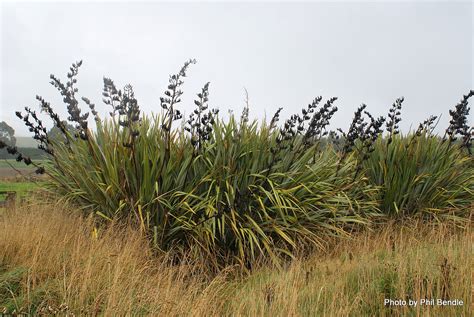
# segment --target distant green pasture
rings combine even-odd
[[[17,193],[17,196],[21,197],[26,195],[29,191],[36,189],[41,185],[41,183],[27,182],[1,182],[0,180],[0,192],[5,191],[13,191]],[[0,201],[1,201],[5,200],[6,196],[5,194],[0,194]]]
[[[27,166],[26,164],[22,162],[18,162],[14,159],[0,159],[0,168],[11,168],[12,165],[15,168],[36,168],[32,165]],[[35,160],[34,163],[39,164],[40,164],[44,161],[40,160]]]

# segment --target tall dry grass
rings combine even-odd
[[[198,304],[205,286],[199,278],[190,274],[194,271],[187,264],[171,266],[165,257],[154,258],[145,238],[137,231],[130,227],[113,225],[105,229],[96,231],[92,220],[80,216],[75,212],[69,210],[61,211],[59,206],[33,205],[8,211],[1,215],[0,232],[1,301],[7,309],[31,313],[35,309],[49,313],[53,310],[61,310],[76,313],[116,315],[127,312],[172,315],[182,315],[189,311],[189,303],[193,302],[193,308],[197,313],[204,312],[204,304]]]
[[[125,225],[113,225],[95,230],[96,226],[90,218],[81,217],[77,211],[61,209],[65,207],[49,204],[34,204],[0,212],[0,307],[4,312],[49,313],[104,315],[145,314],[163,316],[212,316],[235,315],[270,316],[312,316],[397,315],[466,316],[472,314],[472,266],[474,257],[472,246],[473,234],[470,227],[461,229],[433,223],[391,223],[383,228],[356,234],[351,239],[328,242],[330,246],[325,252],[320,251],[307,258],[294,261],[280,271],[267,264],[245,276],[238,269],[230,268],[217,275],[212,276],[201,270],[198,263],[175,263],[165,255],[159,256],[153,254],[148,241],[139,231]],[[418,299],[423,297],[457,299],[463,300],[465,305],[457,307],[385,307],[382,301],[386,298]]]

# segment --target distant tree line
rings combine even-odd
[[[2,141],[8,145],[15,146],[16,144],[16,139],[14,135],[15,134],[15,130],[4,121],[0,122],[0,141]]]

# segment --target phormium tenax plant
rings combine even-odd
[[[195,110],[186,119],[178,108],[183,94],[182,87],[188,71],[195,60],[188,60],[176,74],[170,76],[169,83],[161,99],[158,114],[143,115],[131,84],[120,90],[110,78],[104,78],[103,102],[111,108],[109,117],[100,118],[92,101],[80,96],[76,84],[81,62],[73,63],[65,83],[51,74],[51,83],[61,94],[69,115],[67,120],[62,121],[47,101],[37,95],[41,110],[61,133],[62,138],[51,138],[38,114],[29,108],[16,113],[38,140],[38,147],[47,153],[48,159],[45,164],[37,164],[6,144],[0,145],[25,164],[35,164],[38,173],[47,173],[48,190],[103,220],[131,221],[141,228],[157,251],[172,251],[177,257],[186,254],[206,261],[210,267],[218,269],[234,263],[249,267],[259,258],[270,258],[275,264],[304,250],[324,247],[328,237],[346,235],[351,231],[385,217],[416,216],[466,220],[473,202],[474,176],[472,150],[473,128],[468,126],[468,99],[474,94],[471,90],[450,113],[452,119],[443,139],[433,134],[436,117],[430,117],[414,132],[402,135],[399,128],[403,98],[397,99],[390,109],[387,117],[374,118],[362,104],[356,112],[348,130],[329,131],[330,120],[338,110],[335,96],[325,101],[319,96],[297,114],[292,115],[279,126],[281,107],[269,122],[250,121],[248,103],[239,119],[232,115],[226,120],[220,118],[218,109],[209,109],[210,83],[205,83],[195,101]],[[90,112],[82,112],[80,100],[86,105]]]

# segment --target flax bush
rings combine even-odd
[[[451,146],[437,137],[424,132],[422,135],[395,136],[389,146],[385,140],[379,139],[375,146],[375,150],[370,157],[364,164],[369,178],[372,183],[380,186],[380,209],[390,216],[422,214],[437,217],[455,217],[459,220],[467,219],[472,210],[472,204],[474,200],[474,178],[473,157],[468,155],[455,146]]]
[[[184,251],[194,250],[197,255],[204,256],[217,266],[237,260],[247,264],[262,254],[277,259],[279,254],[291,255],[300,246],[323,246],[325,236],[339,234],[352,223],[363,223],[370,213],[375,213],[375,189],[367,185],[365,178],[359,177],[354,181],[352,177],[355,160],[351,160],[338,171],[338,156],[331,150],[318,151],[315,146],[297,155],[288,150],[282,150],[270,170],[269,165],[272,161],[271,148],[275,145],[278,133],[270,131],[268,125],[258,126],[256,122],[241,125],[232,116],[228,122],[217,120],[213,126],[211,142],[204,143],[198,152],[181,130],[176,130],[172,135],[169,159],[166,163],[166,139],[159,124],[161,118],[144,116],[138,130],[140,134],[132,148],[124,146],[125,136],[120,126],[109,120],[99,124],[96,131],[85,141],[78,139],[71,142],[54,144],[55,154],[53,164],[49,169],[52,179],[50,189],[67,199],[78,203],[86,210],[108,219],[132,217],[150,236],[155,246],[163,250],[177,249]]]
[[[317,111],[322,98],[318,97],[299,115],[295,115],[278,129],[280,109],[269,123],[249,122],[247,106],[239,119],[232,116],[226,121],[220,118],[217,109],[208,110],[209,83],[205,84],[195,101],[196,108],[189,118],[184,118],[178,108],[182,93],[181,89],[188,67],[195,62],[190,59],[177,74],[170,76],[168,87],[160,101],[161,113],[149,116],[141,114],[138,102],[130,85],[121,90],[108,78],[104,78],[103,101],[112,108],[109,118],[100,118],[93,103],[88,98],[81,98],[89,107],[96,126],[91,128],[89,114],[81,111],[77,97],[76,78],[81,62],[73,64],[65,84],[52,75],[52,83],[62,95],[69,111],[69,122],[75,124],[74,129],[67,129],[67,124],[59,119],[48,102],[38,96],[42,110],[46,112],[63,134],[62,138],[49,138],[36,112],[26,107],[26,114],[16,113],[30,128],[43,149],[51,156],[46,166],[38,166],[38,173],[47,172],[50,176],[49,189],[64,199],[77,204],[86,212],[95,214],[107,220],[121,219],[134,221],[148,236],[158,250],[192,254],[204,258],[215,267],[237,262],[250,267],[258,257],[269,257],[277,263],[282,255],[291,256],[301,248],[324,247],[325,236],[342,234],[354,225],[367,222],[371,214],[376,214],[376,189],[370,186],[362,175],[352,176],[356,161],[350,154],[342,166],[336,151],[320,145],[330,118],[338,108],[333,105],[337,98],[331,98]]]
[[[437,116],[432,116],[419,125],[416,131],[405,136],[401,136],[398,126],[400,119],[403,98],[397,100],[390,110],[386,127],[388,134],[385,138],[378,138],[363,164],[370,182],[380,187],[380,209],[387,215],[394,216],[419,215],[440,218],[446,217],[457,220],[467,220],[472,211],[474,196],[474,158],[472,154],[472,148],[473,128],[468,126],[467,119],[469,114],[468,99],[474,95],[472,90],[450,111],[451,121],[442,138],[433,133],[436,126]]]
[[[205,260],[213,267],[218,268],[234,263],[250,267],[258,258],[271,258],[277,265],[282,257],[293,257],[295,253],[314,248],[323,248],[328,236],[345,234],[360,224],[367,224],[382,214],[398,214],[426,212],[438,214],[458,211],[455,215],[465,215],[473,194],[472,129],[467,126],[467,101],[473,94],[472,90],[450,113],[452,118],[443,140],[438,140],[427,133],[434,120],[425,122],[414,137],[401,137],[398,130],[402,97],[394,103],[387,118],[374,118],[363,105],[358,108],[348,131],[328,131],[329,122],[337,110],[335,97],[324,101],[320,97],[279,125],[281,107],[269,122],[250,121],[248,104],[239,119],[232,114],[227,120],[220,118],[218,109],[208,109],[209,83],[205,84],[194,102],[196,107],[188,118],[184,118],[179,109],[183,93],[181,89],[188,69],[196,61],[188,60],[177,74],[170,76],[168,86],[160,100],[160,110],[157,114],[143,115],[131,84],[119,90],[111,79],[104,77],[103,102],[111,108],[109,115],[102,119],[89,98],[80,98],[91,110],[84,113],[80,107],[76,85],[81,61],[71,66],[66,84],[51,74],[51,84],[60,92],[69,114],[67,121],[62,121],[47,101],[37,95],[41,109],[53,122],[63,137],[50,137],[44,124],[37,113],[28,107],[16,114],[28,127],[49,158],[46,164],[39,165],[13,147],[0,144],[19,161],[36,166],[37,172],[49,174],[48,188],[63,199],[78,205],[87,213],[92,213],[105,220],[133,221],[149,238],[156,251],[173,250],[177,256],[186,253]],[[384,123],[388,134],[383,135]]]

